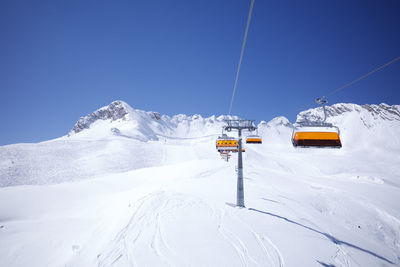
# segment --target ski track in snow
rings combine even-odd
[[[254,230],[252,228],[250,225],[244,222],[239,217],[235,216],[237,221],[238,221],[253,234],[258,243],[268,257],[272,266],[276,266],[283,267],[285,266],[284,259],[281,253],[278,248],[267,235],[261,235]],[[260,266],[265,266],[265,265],[264,261]],[[265,244],[264,240],[267,241]]]
[[[285,266],[284,261],[277,247],[266,236],[261,236],[244,223],[224,209],[212,207],[199,200],[192,200],[188,202],[188,197],[184,195],[161,191],[149,194],[136,203],[137,207],[127,225],[120,231],[116,237],[100,255],[98,265],[101,266],[142,266],[147,264],[146,259],[142,259],[142,253],[148,257],[152,255],[152,264],[159,266],[183,266],[190,265],[190,258],[185,260],[185,255],[181,255],[170,247],[163,234],[163,218],[169,214],[173,216],[181,208],[190,205],[192,209],[196,209],[200,206],[206,207],[211,213],[210,218],[215,221],[220,235],[233,248],[240,259],[240,266]],[[237,230],[229,228],[233,221],[237,224],[248,229],[254,238],[250,249],[240,235],[236,234]],[[266,254],[262,261],[258,261],[251,255],[254,245],[255,242],[263,251]]]
[[[124,261],[129,266],[140,266],[136,259],[138,255],[135,254],[139,243],[142,239],[146,239],[147,247],[147,251],[152,251],[149,253],[154,253],[159,261],[158,264],[171,266],[167,258],[163,254],[171,253],[170,249],[163,239],[160,221],[161,212],[165,209],[168,203],[164,192],[162,192],[149,194],[140,200],[138,201],[136,210],[127,225],[120,231],[115,240],[111,243],[110,248],[103,252],[99,258],[99,266],[111,266],[115,265],[119,266],[122,264],[118,261]]]

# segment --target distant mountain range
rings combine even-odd
[[[87,178],[112,172],[122,172],[128,170],[160,165],[174,158],[166,152],[168,145],[181,146],[183,153],[187,153],[185,160],[197,158],[200,150],[202,157],[213,157],[215,153],[215,139],[220,135],[226,119],[240,119],[235,116],[212,116],[204,119],[201,115],[176,115],[171,117],[150,111],[136,110],[123,101],[114,101],[109,105],[101,108],[86,116],[80,118],[67,135],[59,138],[39,143],[0,146],[0,187],[24,184],[41,184],[56,183]],[[352,152],[361,150],[364,154],[377,149],[388,151],[400,152],[400,105],[361,105],[341,103],[326,107],[328,115],[327,121],[339,127],[344,151]],[[286,117],[277,117],[267,122],[262,120],[258,125],[258,134],[262,136],[264,146],[282,150],[293,150],[291,139],[293,128],[301,122],[310,121],[322,121],[324,111],[320,107],[301,112],[297,117],[297,122],[293,125]]]
[[[225,124],[225,119],[240,119],[236,116],[212,116],[204,119],[201,115],[194,115],[190,116],[181,114],[170,117],[166,115],[161,115],[157,112],[145,111],[134,109],[124,102],[119,100],[99,109],[88,115],[79,119],[67,136],[70,137],[89,129],[95,129],[103,132],[107,131],[115,135],[122,134],[118,126],[122,128],[128,133],[134,130],[140,133],[137,137],[141,136],[142,139],[157,140],[157,135],[166,135],[178,137],[198,137],[216,133],[220,131]],[[341,126],[346,123],[349,117],[354,117],[359,119],[367,129],[377,125],[377,121],[400,121],[400,105],[388,105],[383,103],[379,105],[361,105],[345,103],[340,103],[330,106],[326,106],[327,116],[327,121]],[[324,116],[322,107],[299,112],[295,125],[304,122],[318,122],[323,120]],[[268,128],[281,126],[292,128],[295,126],[285,117],[277,117],[268,122],[264,121],[258,124],[258,128]],[[109,121],[108,125],[97,126],[99,121]],[[102,128],[101,130],[95,128]]]

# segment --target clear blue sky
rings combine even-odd
[[[162,114],[200,114],[204,116],[227,114],[249,8],[251,0],[156,1],[152,0],[90,1],[15,1],[0,1],[0,113],[0,145],[23,142],[38,142],[65,135],[79,118],[114,100],[121,99],[137,109],[158,111]],[[301,110],[314,107],[313,100],[360,76],[400,55],[400,0],[355,1],[275,1],[255,0],[254,10],[232,113],[248,119],[267,120],[283,115],[293,122]],[[400,104],[400,60],[386,68],[329,98],[329,104],[348,102],[360,104],[377,103]]]

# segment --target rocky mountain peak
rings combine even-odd
[[[80,132],[85,129],[89,128],[91,124],[98,120],[106,120],[111,119],[109,120],[114,121],[120,119],[125,120],[128,113],[129,105],[123,101],[119,100],[114,101],[107,106],[101,108],[86,116],[79,119],[70,132],[69,135]]]
[[[400,121],[400,105],[393,105],[391,106],[384,103],[377,105],[374,104],[370,105],[366,104],[361,106],[356,104],[344,103],[340,103],[329,106],[326,106],[327,120],[328,121],[332,120],[333,118],[338,117],[355,112],[359,113],[362,118],[366,116],[371,117],[376,120],[376,119],[380,119],[392,121],[395,120]],[[315,108],[300,112],[297,117],[296,123],[315,122],[321,122],[324,118],[323,107]]]
[[[374,105],[368,105],[368,104],[360,106],[370,112],[372,116],[377,117],[379,117],[385,120],[396,120],[400,121],[400,105],[393,105],[391,106],[384,103],[382,103],[378,105],[372,104]]]

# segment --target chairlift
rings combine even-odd
[[[223,157],[227,156],[230,157],[231,156],[230,152],[232,151],[220,151],[220,155]]]
[[[255,135],[251,134],[253,135],[248,135],[246,138],[246,144],[262,144],[262,140],[261,136],[257,135],[253,134]]]
[[[220,151],[221,160],[222,158],[223,160],[228,162],[231,157],[231,151]]]
[[[258,130],[255,126],[256,132],[255,134],[250,133],[250,134],[246,136],[246,144],[262,144],[262,138],[259,134],[258,136]]]
[[[311,147],[326,148],[341,148],[342,146],[340,138],[340,131],[338,127],[330,123],[325,122],[327,116],[326,113],[325,104],[328,102],[322,98],[319,98],[315,101],[323,106],[324,114],[324,120],[321,122],[305,123],[301,123],[296,127],[294,129],[292,135],[292,143],[294,147],[303,147],[307,148]]]
[[[237,150],[238,148],[238,141],[233,137],[228,136],[224,133],[219,137],[217,138],[216,143],[216,148],[218,152],[226,151],[230,151]]]

